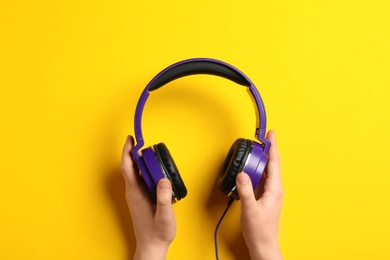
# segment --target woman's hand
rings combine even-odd
[[[266,169],[266,174],[254,192],[248,175],[244,173],[239,174],[236,179],[238,192],[241,202],[241,227],[242,233],[248,247],[252,260],[276,260],[283,259],[279,249],[277,237],[279,220],[281,209],[283,195],[283,191],[280,178],[280,161],[274,131],[268,131],[267,138],[271,143],[271,147],[269,151],[269,160]]]
[[[123,148],[121,167],[126,183],[126,198],[132,220],[136,242],[136,247],[134,259],[140,260],[144,259],[148,260],[161,259],[165,259],[170,244],[174,239],[176,231],[176,223],[171,203],[172,195],[172,187],[170,181],[166,179],[160,180],[157,186],[157,204],[153,204],[147,191],[146,187],[142,179],[138,173],[137,167],[130,153],[134,145],[134,139],[129,135]]]

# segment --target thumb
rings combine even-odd
[[[169,180],[164,178],[159,181],[157,187],[157,201],[156,218],[161,221],[166,222],[170,221],[174,215],[172,207],[172,186]]]
[[[236,183],[237,189],[241,202],[241,209],[242,213],[247,214],[245,213],[250,213],[251,210],[256,208],[256,201],[251,181],[249,177],[246,173],[242,172],[237,175],[236,179]]]

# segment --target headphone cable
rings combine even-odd
[[[227,212],[232,204],[234,200],[234,198],[230,197],[230,198],[224,211],[219,220],[215,229],[214,235],[214,239],[215,249],[216,260],[219,260],[218,252],[218,248],[217,233],[220,225]]]

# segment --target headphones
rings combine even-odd
[[[240,199],[236,190],[236,178],[237,174],[243,171],[248,174],[252,182],[253,190],[259,184],[268,160],[268,153],[271,143],[265,138],[266,128],[266,115],[264,105],[257,89],[248,77],[236,68],[229,64],[218,60],[205,58],[198,58],[180,61],[170,66],[163,70],[152,79],[143,91],[138,101],[135,113],[134,124],[136,144],[131,152],[153,201],[156,202],[156,187],[159,180],[163,178],[169,179],[172,185],[172,201],[179,201],[187,195],[187,189],[182,179],[175,163],[166,145],[162,143],[140,150],[144,144],[141,126],[142,114],[149,93],[176,79],[190,75],[201,74],[208,74],[223,77],[247,88],[250,95],[255,105],[257,118],[255,135],[256,141],[242,138],[237,139],[232,145],[220,171],[217,184],[219,189],[228,196],[235,199]]]

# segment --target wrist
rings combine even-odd
[[[154,246],[156,245],[138,246],[137,244],[136,249],[134,255],[133,260],[165,260],[168,252],[169,244],[168,245]]]
[[[278,243],[270,243],[268,244],[260,244],[255,246],[249,247],[248,247],[251,258],[251,260],[283,260],[282,255],[279,248]]]

